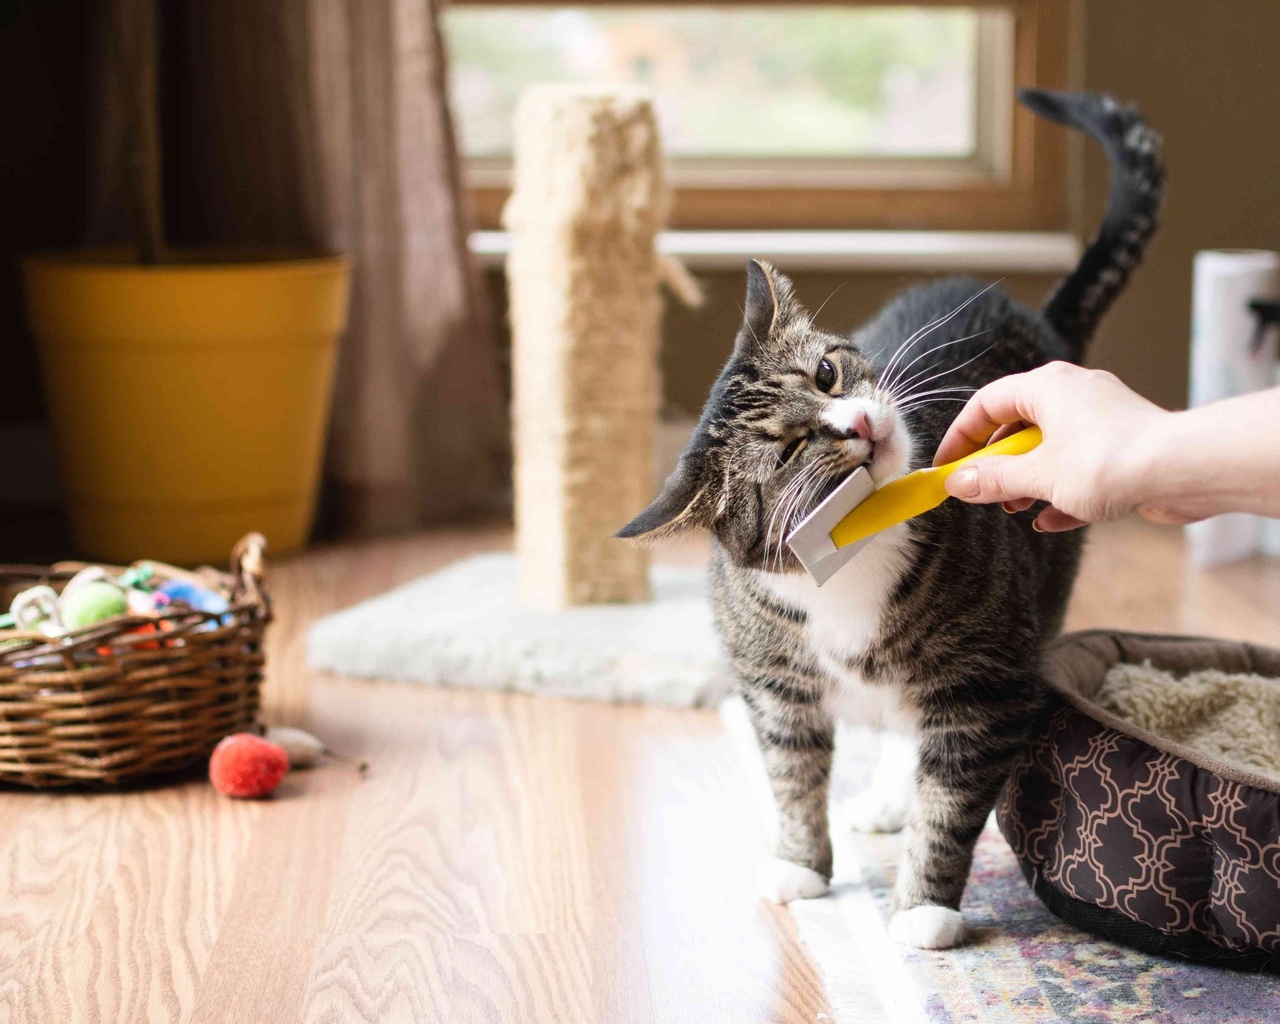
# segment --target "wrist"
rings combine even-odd
[[[1184,433],[1184,413],[1159,410],[1144,418],[1123,445],[1118,459],[1124,478],[1118,490],[1124,497],[1124,503],[1129,511],[1161,509],[1187,493],[1183,465],[1178,453],[1186,449],[1178,440]]]
[[[1141,465],[1136,509],[1152,522],[1185,523],[1225,512],[1243,510],[1239,478],[1232,470],[1233,446],[1225,444],[1211,406],[1197,409],[1164,413],[1149,431],[1143,431],[1138,446]]]

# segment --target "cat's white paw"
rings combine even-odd
[[[905,825],[911,809],[910,795],[900,789],[888,791],[872,787],[860,792],[849,801],[843,812],[851,829],[861,833],[889,833],[901,831]]]
[[[947,949],[962,943],[965,933],[965,920],[960,912],[946,907],[931,905],[923,905],[894,913],[889,925],[889,935],[898,942],[918,949]]]
[[[756,872],[757,891],[763,899],[778,904],[785,904],[797,899],[810,899],[824,896],[829,890],[829,881],[810,868],[777,858],[772,858],[761,863]]]

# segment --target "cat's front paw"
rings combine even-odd
[[[889,923],[889,935],[898,942],[918,949],[946,949],[961,944],[965,935],[965,920],[960,912],[950,908],[932,905],[924,905],[896,912]]]
[[[777,858],[772,858],[761,863],[757,870],[757,891],[763,899],[778,904],[785,904],[797,899],[810,899],[824,896],[829,890],[829,880],[810,868]]]
[[[854,831],[862,833],[889,833],[901,831],[906,824],[911,808],[909,795],[897,790],[891,791],[869,787],[849,800],[844,813],[850,828]]]

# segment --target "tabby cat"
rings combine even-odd
[[[946,948],[963,940],[964,920],[958,909],[979,833],[1042,701],[1041,648],[1059,629],[1078,564],[1082,533],[1040,534],[1031,527],[1040,506],[1019,514],[954,501],[882,533],[820,590],[784,544],[793,527],[858,467],[865,465],[878,485],[928,463],[966,394],[997,378],[1057,360],[1080,363],[1099,319],[1122,289],[1155,228],[1163,180],[1159,138],[1134,110],[1101,96],[1024,89],[1020,101],[1041,115],[1087,132],[1104,146],[1113,170],[1109,208],[1097,237],[1040,311],[1025,307],[995,287],[962,278],[914,286],[849,338],[821,330],[797,300],[789,280],[766,263],[750,262],[743,324],[687,448],[658,498],[618,535],[653,538],[696,527],[713,533],[712,585],[717,625],[757,735],[779,812],[777,856],[760,869],[762,893],[777,903],[823,895],[833,870],[827,807],[837,717],[877,727],[890,735],[871,787],[856,800],[855,827],[879,832],[907,827],[889,931],[898,941],[924,948]]]

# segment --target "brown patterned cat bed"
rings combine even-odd
[[[996,809],[999,823],[1036,895],[1060,918],[1087,931],[1151,952],[1254,970],[1280,970],[1280,651],[1254,645],[1199,638],[1092,631],[1061,637],[1046,656],[1046,670],[1054,692],[1045,723],[1014,770]]]

